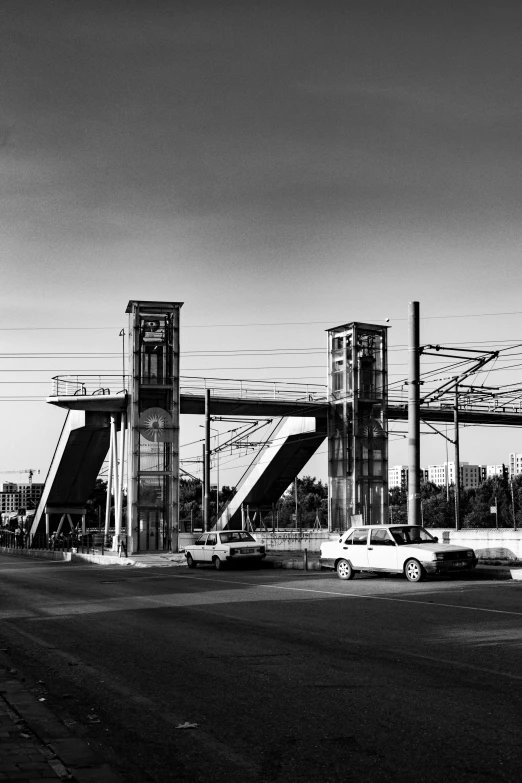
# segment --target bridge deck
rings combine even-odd
[[[326,419],[330,404],[324,401],[260,398],[243,396],[241,397],[210,396],[210,415],[276,417],[304,417],[312,416],[318,419]],[[83,410],[99,412],[120,412],[126,409],[128,399],[126,395],[103,395],[56,396],[48,397],[46,401],[51,404],[71,410]],[[509,410],[507,406],[502,409],[488,410],[484,408],[459,408],[459,419],[461,423],[502,426],[522,426],[522,411]],[[454,418],[453,407],[421,406],[420,415],[422,420],[435,423],[452,423]],[[185,414],[205,415],[205,398],[203,394],[194,394],[180,393],[180,413]],[[406,404],[390,404],[387,411],[389,420],[408,420],[408,408]]]

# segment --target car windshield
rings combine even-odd
[[[221,543],[244,542],[255,542],[255,539],[248,532],[242,531],[231,531],[229,532],[224,532],[220,534]]]
[[[418,544],[427,543],[435,543],[435,540],[427,530],[419,526],[402,526],[390,528],[390,531],[394,539],[398,545]]]

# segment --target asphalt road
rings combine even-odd
[[[344,583],[333,574],[250,570],[216,572],[212,569],[103,567],[49,562],[33,562],[0,556],[0,642],[28,677],[27,684],[81,736],[89,738],[130,783],[153,781],[259,782],[398,781],[520,781],[522,757],[522,583],[463,578],[410,584],[400,577],[359,577]]]

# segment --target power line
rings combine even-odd
[[[193,328],[239,328],[253,326],[266,326],[307,325],[337,323],[341,325],[353,322],[354,318],[350,320],[329,318],[328,320],[277,322],[214,323],[206,324],[182,324],[182,328],[188,329]],[[491,313],[485,312],[477,313],[437,315],[431,316],[421,316],[421,321],[430,320],[442,320],[458,318],[495,317],[499,316],[520,315],[522,311],[505,311]],[[102,330],[114,330],[122,328],[117,326],[105,327],[66,327],[32,326],[34,327],[0,327],[0,331],[30,331],[53,330],[69,331]],[[365,318],[364,323],[377,323],[385,321],[385,318]],[[408,317],[391,317],[388,321],[407,321]]]

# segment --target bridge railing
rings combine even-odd
[[[61,396],[112,395],[125,394],[129,387],[129,377],[121,375],[77,375],[55,376],[52,380],[52,389],[51,396]]]
[[[185,394],[198,396],[202,394],[208,389],[213,396],[253,399],[288,400],[295,402],[318,402],[327,400],[327,385],[279,381],[263,381],[252,379],[243,380],[218,378],[205,378],[193,376],[181,376],[181,391]]]
[[[267,381],[212,378],[204,378],[196,376],[182,376],[180,380],[180,392],[186,395],[202,396],[208,388],[213,396],[247,399],[261,399],[298,402],[314,402],[325,401],[327,397],[327,385],[279,381]],[[130,377],[121,375],[78,375],[56,376],[52,379],[52,396],[123,395],[130,387]]]

